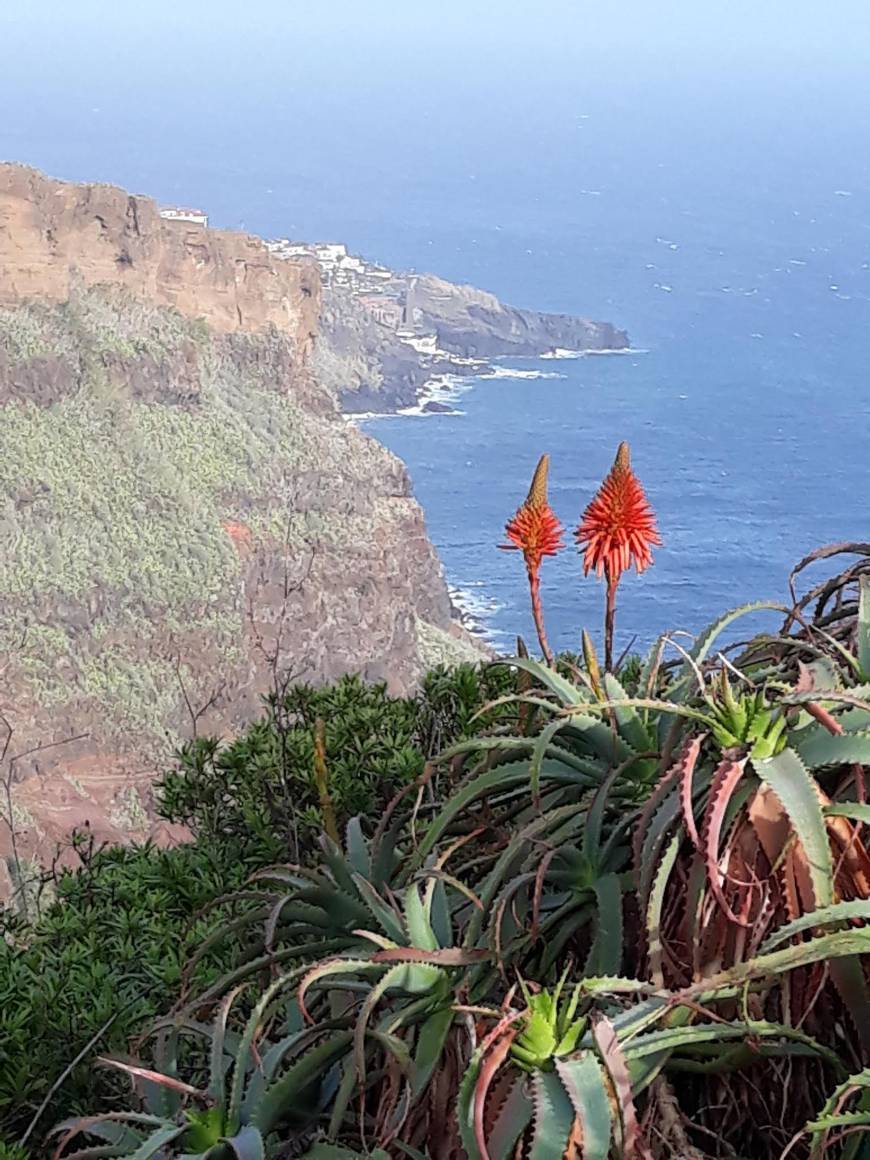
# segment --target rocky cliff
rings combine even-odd
[[[297,358],[305,359],[318,326],[320,283],[315,263],[309,260],[279,261],[271,255],[260,239],[241,233],[214,230],[189,222],[162,218],[154,200],[105,185],[78,185],[52,180],[30,167],[0,163],[0,305],[14,305],[23,301],[66,302],[75,287],[99,285],[120,288],[154,305],[171,306],[187,317],[204,317],[216,331],[261,330],[273,325],[295,343]]]
[[[563,314],[544,313],[504,305],[495,295],[471,286],[453,284],[431,274],[411,277],[407,293],[406,313],[415,324],[436,335],[439,347],[448,352],[462,356],[484,359],[506,356],[534,356],[561,348],[576,351],[620,350],[629,347],[628,335],[611,324]]]
[[[255,239],[162,220],[152,202],[110,188],[66,185],[10,165],[0,168],[0,550],[0,711],[14,732],[0,774],[12,780],[12,819],[0,807],[0,893],[10,888],[11,819],[20,861],[48,855],[73,826],[88,821],[99,840],[151,834],[150,781],[176,741],[192,730],[229,733],[254,714],[277,672],[319,680],[354,670],[408,690],[428,664],[469,654],[472,646],[454,624],[442,572],[401,462],[340,417],[332,393],[312,376],[309,363],[320,298],[319,273],[313,263],[277,261]]]

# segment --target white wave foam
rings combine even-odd
[[[488,371],[476,376],[481,379],[565,379],[565,374],[557,372],[548,372],[531,369],[513,369],[505,367],[495,367]]]
[[[494,627],[491,622],[493,616],[505,606],[495,598],[480,591],[485,585],[480,581],[470,581],[460,585],[449,585],[448,590],[451,602],[459,613],[459,620],[467,630],[479,636],[495,648],[503,647],[510,639],[509,634]]]

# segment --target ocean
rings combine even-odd
[[[329,22],[299,34],[293,50],[262,13],[256,38],[234,38],[229,7],[173,36],[143,21],[137,40],[111,38],[120,11],[105,25],[49,22],[38,30],[43,51],[30,57],[12,35],[0,79],[0,153],[72,180],[110,180],[169,202],[202,205],[215,225],[312,240],[341,240],[367,257],[483,286],[512,304],[605,318],[629,330],[634,354],[502,365],[552,377],[501,377],[469,383],[453,414],[375,419],[365,427],[405,460],[451,584],[500,648],[510,648],[517,632],[532,640],[521,559],[498,549],[505,521],[523,498],[538,455],[552,453],[552,503],[568,529],[569,549],[543,567],[544,602],[553,643],[576,648],[581,627],[600,628],[603,593],[583,572],[569,535],[624,438],[655,510],[664,542],[649,573],[622,584],[617,622],[618,646],[671,629],[696,630],[725,608],[755,599],[787,599],[787,576],[795,561],[821,543],[868,537],[868,324],[870,320],[870,126],[861,29],[823,22],[802,4],[781,8],[795,28],[766,26],[764,45],[710,34],[684,52],[676,32],[651,48],[600,15],[598,43],[536,26],[535,36],[466,39],[431,24],[383,39],[360,23],[357,52],[338,54]]]

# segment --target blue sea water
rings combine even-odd
[[[371,258],[483,286],[513,304],[606,318],[628,329],[637,354],[516,365],[564,374],[563,378],[481,380],[456,404],[461,414],[374,420],[367,428],[405,459],[451,584],[476,597],[498,642],[531,635],[521,560],[496,546],[542,451],[552,453],[552,503],[570,531],[609,466],[619,440],[630,440],[635,464],[657,513],[664,542],[649,573],[623,582],[618,623],[620,643],[671,628],[695,630],[725,607],[758,598],[785,599],[790,565],[820,543],[868,536],[868,324],[870,320],[870,126],[866,64],[870,42],[866,5],[845,2],[819,22],[817,6],[804,3],[714,6],[625,4],[606,10],[545,1],[524,24],[509,3],[497,21],[467,16],[475,5],[414,6],[398,21],[385,4],[305,6],[213,4],[117,9],[88,0],[68,10],[39,1],[52,18],[8,27],[0,46],[0,156],[27,161],[66,179],[112,181],[168,201],[203,205],[214,224],[276,236],[342,240]],[[600,622],[602,593],[571,549],[544,567],[544,594],[552,636],[559,646],[576,646],[580,627]]]

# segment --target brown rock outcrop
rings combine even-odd
[[[194,223],[161,218],[156,201],[107,185],[76,185],[51,179],[34,169],[14,164],[0,164],[0,305],[11,306],[23,301],[65,302],[76,285],[117,287],[156,305],[172,306],[187,317],[203,317],[215,331],[258,330],[274,326],[293,337],[300,358],[306,358],[316,332],[320,300],[320,279],[315,263],[308,259],[280,260],[273,257],[260,239],[246,234],[210,229]]]

